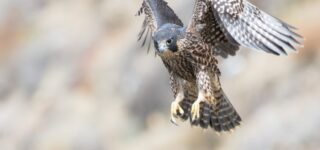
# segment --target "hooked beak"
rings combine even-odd
[[[168,45],[167,47],[166,42],[160,42],[158,46],[158,51],[159,53],[163,53],[167,51],[168,49]]]

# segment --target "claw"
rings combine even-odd
[[[192,116],[192,120],[196,120],[196,119],[200,118],[200,102],[202,101],[197,100],[197,102],[196,100],[192,106],[191,111]]]
[[[177,126],[179,125],[176,123],[176,119],[173,117],[171,117],[170,122]]]
[[[179,102],[175,100],[175,101],[172,102],[171,107],[171,123],[172,121],[175,125],[176,123],[176,119],[178,115],[178,113],[182,115],[183,115],[184,112],[182,108],[179,104]]]
[[[202,95],[199,95],[198,99],[193,103],[191,110],[192,120],[198,120],[196,119],[200,118],[200,104],[203,100],[204,102],[204,99]]]
[[[176,98],[171,104],[171,122],[177,125],[176,120],[177,117],[178,119],[178,112],[181,116],[182,115],[184,114],[184,110],[182,108],[179,103],[183,100],[184,96],[183,93],[179,93]]]

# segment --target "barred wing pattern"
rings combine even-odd
[[[225,58],[229,55],[235,55],[237,50],[239,49],[239,44],[231,38],[227,38],[224,29],[219,26],[219,24],[218,20],[214,17],[214,12],[213,14],[211,3],[206,0],[196,0],[193,12],[193,15],[191,20],[187,28],[187,32],[190,32],[196,35],[198,34],[198,38],[199,38],[208,46],[209,46],[212,51],[214,55],[218,55],[223,57],[224,58]]]
[[[214,9],[213,10],[215,16],[220,22],[221,27],[227,30],[226,36],[235,40],[240,44],[249,48],[253,48],[277,55],[287,54],[287,50],[296,50],[296,46],[300,45],[299,39],[303,38],[295,32],[295,28],[289,25],[274,17],[273,17],[262,11],[247,1],[245,0],[209,0]]]
[[[140,32],[138,36],[138,40],[140,41],[144,35],[143,41],[142,44],[143,47],[145,45],[148,38],[149,38],[148,47],[148,51],[149,51],[151,43],[152,38],[151,38],[156,30],[163,25],[167,23],[170,23],[178,25],[182,27],[184,25],[183,24],[176,14],[174,12],[168,5],[164,0],[144,0],[141,7],[136,15],[140,16],[141,14],[145,14],[145,18]]]

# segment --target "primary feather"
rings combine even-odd
[[[184,120],[190,119],[192,125],[199,126],[203,128],[212,127],[216,132],[229,131],[240,125],[241,118],[228,99],[221,86],[219,78],[221,74],[217,65],[218,62],[216,56],[226,57],[230,55],[235,55],[240,46],[245,46],[251,48],[260,50],[277,55],[286,54],[290,50],[295,51],[301,37],[295,32],[295,28],[264,12],[245,0],[195,0],[195,5],[192,18],[187,27],[183,27],[182,22],[164,0],[144,0],[142,6],[138,12],[138,15],[145,13],[145,18],[138,39],[143,41],[142,46],[146,44],[149,38],[149,48],[152,40],[156,49],[156,53],[162,60],[170,75],[170,83],[175,100],[171,104],[171,118],[174,123],[177,117]]]
[[[298,40],[302,37],[294,32],[295,28],[266,13],[262,11],[252,4],[245,0],[210,0],[212,5],[214,9],[212,11],[214,12],[215,16],[220,22],[221,28],[225,28],[229,35],[236,41],[240,44],[247,47],[265,51],[276,55],[287,54],[287,52],[291,50],[295,51],[298,44],[299,46],[300,44]]]

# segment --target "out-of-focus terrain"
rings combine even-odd
[[[133,16],[142,3],[138,0],[0,0],[0,150],[156,150],[208,150],[212,149],[231,150],[281,150],[285,149],[296,150],[320,150],[320,31],[320,0],[267,0],[269,1],[257,0],[252,2],[261,8],[299,28],[299,33],[305,37],[304,46],[298,53],[285,57],[278,57],[243,48],[235,57],[220,61],[223,88],[243,119],[242,126],[230,134],[217,135],[211,130],[203,131],[197,128],[191,128],[188,122],[175,126],[169,122],[169,111],[172,95],[169,86],[167,71],[158,57],[154,57],[152,50],[148,55],[145,49],[140,48],[136,40],[143,18]],[[186,25],[192,12],[193,0],[167,0]]]

